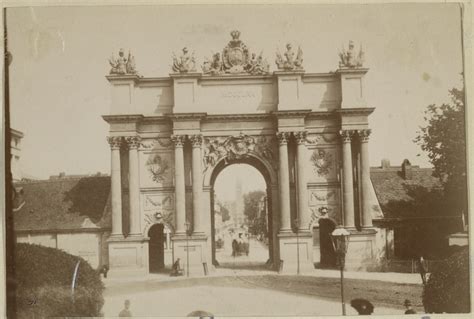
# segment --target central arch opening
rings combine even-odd
[[[272,264],[273,232],[272,226],[270,177],[265,174],[266,170],[258,164],[258,160],[247,159],[243,160],[225,161],[216,167],[211,181],[212,193],[211,199],[212,241],[212,248],[213,264],[219,268],[246,269],[258,270],[271,268]]]

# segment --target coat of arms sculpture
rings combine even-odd
[[[240,31],[235,30],[230,33],[232,38],[223,50],[222,55],[218,53],[213,54],[212,60],[206,59],[202,67],[203,73],[206,74],[216,75],[223,74],[240,74],[245,73],[255,75],[263,75],[269,73],[269,65],[266,60],[262,58],[262,53],[257,57],[255,53],[251,53],[245,44],[240,39]]]

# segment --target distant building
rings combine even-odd
[[[23,178],[22,171],[20,163],[21,153],[21,141],[24,136],[22,132],[14,129],[10,129],[10,133],[11,139],[10,143],[11,147],[10,146],[11,152],[11,167],[12,177],[13,181],[19,181]]]
[[[15,182],[15,187],[18,191],[18,208],[14,213],[14,225],[17,242],[23,242],[61,249],[67,252],[85,258],[94,268],[108,263],[107,242],[111,227],[110,176],[83,176],[69,177],[64,174],[59,178],[55,177],[47,180]]]
[[[400,166],[390,166],[389,160],[383,160],[381,167],[371,167],[371,179],[378,201],[383,212],[383,218],[374,219],[374,224],[393,231],[393,240],[387,237],[387,246],[388,258],[410,259],[417,258],[421,255],[427,258],[440,258],[448,247],[448,236],[462,228],[461,216],[456,212],[452,211],[442,200],[442,186],[438,178],[433,176],[433,168],[422,168],[412,165],[406,158]]]

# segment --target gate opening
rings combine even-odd
[[[216,267],[224,268],[261,270],[271,268],[272,237],[272,224],[269,185],[261,172],[252,165],[241,163],[235,163],[225,167],[218,172],[213,184],[213,193],[211,205],[212,209],[212,224],[213,262]]]

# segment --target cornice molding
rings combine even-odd
[[[275,115],[278,118],[286,118],[305,117],[309,114],[311,113],[311,109],[301,109],[299,110],[287,110],[273,111],[271,114]]]
[[[202,73],[198,72],[188,72],[184,73],[171,73],[169,74],[170,78],[198,78],[202,77]]]
[[[307,116],[308,119],[322,119],[335,118],[336,116],[335,112],[333,111],[316,111],[309,113]]]
[[[159,116],[146,116],[141,119],[141,123],[145,123],[147,124],[151,123],[164,124],[171,124],[171,120],[168,115],[161,115]]]
[[[227,120],[251,120],[255,121],[264,120],[272,120],[273,118],[272,114],[268,113],[250,113],[248,114],[212,114],[208,115],[205,117],[205,121]]]
[[[135,83],[140,82],[138,81],[142,79],[142,77],[136,74],[131,74],[127,75],[107,75],[105,76],[108,81],[112,83],[115,82],[127,82],[132,81]]]
[[[365,108],[347,108],[335,110],[335,112],[340,114],[343,115],[369,115],[376,109],[367,107]]]
[[[365,74],[370,70],[367,68],[339,68],[341,69],[337,69],[335,73],[338,74]]]
[[[200,120],[206,117],[207,115],[208,114],[204,112],[200,112],[198,113],[173,113],[166,116],[168,117],[174,121],[179,120]]]
[[[144,118],[144,116],[140,114],[130,114],[128,115],[102,115],[102,117],[106,122],[110,124],[117,123],[136,123],[140,121]]]
[[[275,71],[274,70],[273,75],[278,77],[279,76],[301,76],[305,74],[305,71],[303,70],[292,70],[288,71]]]

